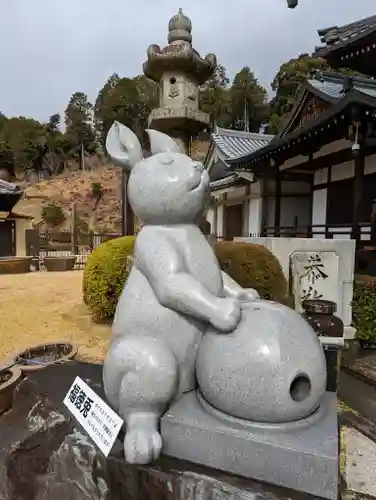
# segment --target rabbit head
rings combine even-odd
[[[106,141],[107,152],[114,162],[129,170],[128,191],[129,202],[135,214],[142,222],[152,224],[175,224],[192,222],[205,211],[209,198],[209,178],[201,163],[194,161],[187,156],[181,153],[177,144],[172,138],[156,130],[147,130],[150,140],[152,156],[144,159],[141,146],[135,134],[127,127],[115,121],[109,132]]]

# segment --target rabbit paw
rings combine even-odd
[[[239,301],[240,300],[243,302],[258,300],[260,297],[259,293],[254,289],[250,288],[246,289],[245,289],[240,293],[239,297]]]
[[[128,463],[133,464],[145,465],[155,460],[160,456],[162,448],[162,438],[157,430],[133,429],[125,435],[124,446],[125,458]]]

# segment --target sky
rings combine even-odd
[[[312,52],[315,46],[320,44],[317,29],[351,22],[376,13],[375,0],[300,0],[297,9],[287,9],[287,0],[44,0],[0,0],[0,110],[7,116],[29,116],[46,122],[51,114],[63,113],[73,92],[82,91],[94,102],[98,92],[109,76],[115,72],[122,76],[133,76],[142,73],[142,64],[146,57],[147,47],[151,44],[167,45],[167,27],[169,19],[182,7],[193,23],[193,47],[203,55],[213,51],[232,77],[244,66],[249,66],[264,86],[270,91],[270,84],[282,63],[301,53]]]

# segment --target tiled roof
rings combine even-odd
[[[336,26],[324,29],[318,31],[321,41],[326,46],[322,47],[316,47],[316,51],[318,52],[323,49],[329,49],[352,42],[354,40],[363,36],[376,29],[376,15],[339,27]]]
[[[323,93],[336,100],[343,98],[346,94],[344,87],[346,80],[346,76],[334,73],[329,73],[323,72],[314,79],[308,81],[308,84]],[[356,77],[350,77],[352,84],[354,90],[361,92],[372,97],[376,97],[376,80]]]
[[[210,189],[213,190],[219,189],[223,188],[228,187],[236,183],[236,182],[239,178],[239,176],[235,173],[214,181],[210,183]]]
[[[252,153],[258,149],[265,146],[273,139],[273,135],[262,134],[225,129],[221,128],[217,128],[216,132],[211,135],[217,147],[219,155],[223,161]]]
[[[226,166],[226,161],[232,159],[240,157],[251,153],[265,146],[273,139],[273,135],[262,134],[226,129],[217,127],[216,131],[212,134],[212,138],[216,146],[218,155],[221,160],[212,166],[210,173],[211,182],[209,187],[213,190],[228,187],[235,183],[238,179],[238,175],[230,171]]]

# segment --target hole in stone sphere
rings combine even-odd
[[[175,77],[171,77],[170,80],[170,84],[172,84],[172,85],[176,83],[176,78]]]
[[[300,375],[295,378],[291,384],[290,389],[290,395],[293,400],[297,402],[305,401],[310,395],[311,389],[311,385],[310,381],[308,377],[303,375]]]

